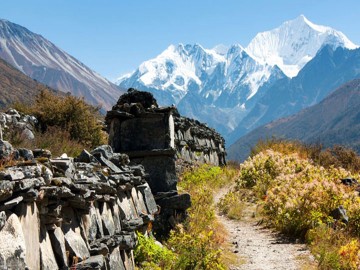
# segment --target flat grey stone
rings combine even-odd
[[[51,243],[50,238],[45,225],[40,226],[40,249],[41,257],[40,255],[41,261],[41,269],[51,270],[59,268],[57,264],[55,256],[52,247]]]
[[[104,265],[105,261],[105,259],[103,255],[95,255],[97,256],[92,256],[86,259],[80,263],[71,266],[78,270],[98,269],[102,269]]]
[[[23,200],[23,196],[19,196],[15,198],[2,204],[1,206],[0,204],[0,211],[11,209],[13,207],[17,205]]]
[[[101,212],[101,216],[103,224],[104,232],[107,235],[114,235],[115,231],[115,226],[112,213],[107,203],[103,203],[102,211]]]
[[[23,233],[21,224],[18,218],[15,214],[9,212],[8,217],[3,228],[0,231],[0,266],[4,269],[23,269],[27,266],[25,261],[26,255],[26,251],[25,238]]]
[[[125,269],[125,267],[121,257],[121,254],[119,249],[118,247],[114,249],[113,250],[110,255],[109,262],[110,269],[126,270]]]
[[[154,214],[158,212],[158,208],[153,195],[149,186],[146,182],[145,184],[137,186],[137,188],[142,194],[145,201],[145,204],[147,208],[149,214]]]
[[[81,261],[86,258],[90,257],[90,253],[83,238],[78,234],[76,233],[71,229],[65,233],[65,237],[67,250],[68,250]]]
[[[55,256],[60,268],[67,267],[68,265],[67,261],[67,257],[65,243],[65,238],[63,233],[60,227],[56,227],[53,231],[49,231],[51,242]]]
[[[40,222],[39,211],[36,202],[32,202],[30,203],[20,203],[16,208],[16,213],[19,217],[19,220],[21,224],[24,235],[26,250],[26,258],[25,258],[27,266],[31,269],[40,269]]]

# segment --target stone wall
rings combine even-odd
[[[106,117],[109,134],[109,145],[99,147],[90,152],[84,151],[75,159],[64,155],[58,158],[52,158],[50,152],[46,150],[15,149],[6,141],[0,140],[0,159],[2,167],[0,173],[0,269],[113,269],[134,270],[133,250],[137,243],[136,231],[145,232],[153,227],[158,236],[166,235],[175,224],[186,217],[186,210],[191,204],[190,194],[179,194],[176,187],[178,179],[176,168],[176,159],[189,162],[210,163],[216,165],[225,165],[224,140],[218,133],[197,121],[181,117],[175,107],[159,108],[151,94],[131,89],[128,93],[122,96]],[[0,115],[0,126],[6,130],[11,126],[21,133],[25,132],[29,139],[33,137],[32,131],[36,119],[30,118],[23,119],[16,111],[10,111],[6,114]]]
[[[0,140],[0,160],[11,162],[13,157],[17,157],[16,165],[7,167],[0,172],[0,269],[69,269],[122,269],[131,270],[135,268],[132,251],[138,241],[134,230],[145,232],[159,209],[146,181],[147,176],[142,166],[129,166],[128,156],[121,154],[114,154],[110,146],[101,146],[89,153],[84,150],[79,157],[73,159],[64,155],[59,158],[51,158],[49,151],[39,150],[32,151],[23,149],[20,151],[13,149],[9,143]]]

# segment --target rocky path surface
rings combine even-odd
[[[244,213],[244,218],[240,221],[231,220],[221,215],[217,215],[219,220],[225,227],[228,232],[228,237],[227,241],[231,244],[233,252],[237,255],[238,259],[237,265],[231,266],[229,270],[293,270],[297,269],[301,270],[316,269],[316,264],[311,254],[304,244],[293,243],[276,233],[258,224],[257,220],[253,217],[254,213],[254,209],[249,206]],[[228,189],[223,189],[215,195],[215,204],[226,193]]]

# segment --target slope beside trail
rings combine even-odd
[[[224,226],[228,233],[227,240],[238,259],[236,265],[231,266],[229,270],[301,270],[316,269],[316,264],[310,252],[304,244],[294,243],[289,241],[277,233],[268,229],[263,226],[258,224],[257,220],[253,217],[255,209],[250,207],[244,210],[242,221],[238,221],[229,219],[223,215],[217,214],[217,218]],[[220,198],[224,196],[229,189],[224,188],[215,195],[215,203],[219,202]]]

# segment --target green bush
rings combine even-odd
[[[106,142],[106,135],[102,130],[102,126],[99,122],[100,118],[99,109],[88,104],[81,98],[75,97],[70,95],[60,96],[45,90],[37,96],[33,105],[29,106],[21,104],[16,104],[15,108],[23,113],[33,115],[38,119],[40,130],[43,134],[48,131],[49,127],[58,127],[69,133],[71,140],[77,141],[83,145],[91,148],[97,146]]]
[[[318,268],[321,270],[335,269],[348,270],[354,270],[359,269],[360,263],[359,261],[360,247],[359,239],[355,239],[342,230],[335,230],[329,226],[322,225],[310,230],[307,235],[307,239],[309,243],[311,251],[315,256],[318,262]]]
[[[139,242],[134,251],[134,258],[137,265],[140,269],[149,270],[174,269],[174,263],[176,259],[176,254],[167,248],[156,243],[154,238],[151,236],[147,237],[140,233],[137,233],[138,239]]]
[[[215,238],[213,230],[204,230],[200,231],[196,234],[189,230],[185,230],[180,226],[174,231],[172,231],[170,238],[168,242],[173,249],[179,254],[174,269],[191,270],[209,269],[210,270],[215,269],[222,270],[226,269],[221,257],[222,250],[220,249],[218,244]]]
[[[249,159],[241,164],[239,178],[237,181],[238,186],[252,187],[259,199],[263,199],[263,210],[269,222],[278,229],[284,232],[295,235],[302,236],[310,229],[320,224],[332,222],[330,212],[342,204],[347,210],[352,205],[356,204],[356,196],[346,186],[342,185],[339,179],[351,176],[350,172],[340,168],[331,167],[327,169],[320,166],[314,165],[311,161],[301,158],[296,154],[285,155],[271,150],[266,150]]]
[[[325,148],[320,144],[316,143],[312,144],[306,144],[299,141],[288,140],[286,139],[273,138],[265,140],[260,140],[251,150],[251,156],[254,156],[260,153],[270,149],[277,152],[287,155],[296,153],[300,157],[304,159],[311,159],[314,163],[329,169],[331,166],[340,167],[349,170],[353,172],[358,172],[360,169],[360,158],[354,150],[345,147],[341,145],[334,145],[333,147]]]
[[[322,166],[328,168],[332,166],[339,167],[349,170],[353,172],[357,172],[360,171],[360,158],[356,153],[356,152],[351,149],[338,145],[336,145],[331,148],[326,149],[319,154],[318,159],[318,163]]]

